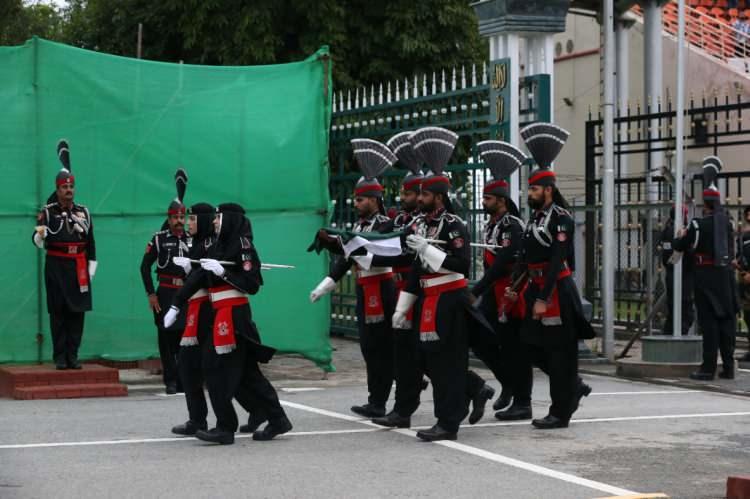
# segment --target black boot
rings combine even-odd
[[[176,383],[170,383],[166,384],[166,394],[168,395],[172,395],[177,393],[177,388]]]
[[[263,416],[254,416],[253,414],[249,414],[248,419],[248,423],[239,427],[239,433],[254,433],[263,423],[267,421],[267,418]]]
[[[588,385],[581,381],[580,381],[577,387],[575,397],[573,401],[573,406],[571,411],[571,415],[577,411],[580,405],[581,399],[590,395],[592,391],[592,387]]]
[[[189,420],[183,424],[179,425],[172,428],[171,432],[178,435],[191,436],[196,434],[198,430],[206,430],[207,426],[205,422],[201,424],[193,422],[192,420]]]
[[[508,409],[501,411],[495,413],[495,418],[502,421],[508,421],[525,420],[532,419],[532,410],[531,406],[511,405]]]
[[[568,428],[568,421],[556,417],[548,414],[545,418],[541,419],[536,419],[531,422],[533,426],[538,429],[545,429]]]
[[[217,428],[213,428],[207,431],[202,429],[197,430],[195,437],[203,441],[227,445],[234,443],[234,433]]]
[[[56,370],[65,370],[68,368],[66,362],[56,362],[55,366],[56,368]]]
[[[493,405],[493,410],[498,411],[506,408],[511,405],[512,401],[512,394],[504,389],[503,388],[500,395]]]
[[[372,422],[381,426],[393,428],[393,427],[400,428],[409,428],[411,420],[409,416],[401,416],[394,411],[392,411],[383,417],[373,418]]]
[[[73,360],[68,361],[67,366],[70,369],[78,370],[82,369],[82,365],[81,364],[77,359],[73,359]]]
[[[495,391],[490,385],[485,384],[472,399],[472,405],[473,407],[468,420],[471,425],[475,424],[482,419],[483,415],[484,415],[486,403],[494,397]]]
[[[694,372],[689,375],[690,379],[702,381],[712,381],[714,378],[714,373],[702,371],[700,370],[695,372]]]
[[[361,416],[368,418],[383,417],[385,414],[385,406],[377,406],[373,404],[368,403],[361,406],[352,406],[351,409],[352,412]]]
[[[424,441],[454,440],[458,439],[457,438],[457,432],[451,432],[443,429],[438,423],[431,428],[427,430],[421,430],[417,432],[417,437]]]
[[[263,430],[256,431],[253,435],[253,440],[260,441],[267,441],[271,440],[277,436],[289,432],[293,427],[291,422],[285,417],[278,421],[268,423]]]
[[[735,379],[735,373],[733,368],[728,369],[724,368],[718,375],[718,377],[722,379],[726,379],[730,380]]]

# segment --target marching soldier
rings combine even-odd
[[[141,276],[157,328],[159,351],[162,365],[163,379],[167,394],[176,394],[180,388],[177,360],[179,351],[180,335],[185,325],[185,317],[182,313],[175,324],[169,328],[163,328],[163,317],[171,304],[178,290],[182,287],[185,277],[185,271],[173,262],[173,257],[182,257],[188,255],[191,238],[184,232],[185,208],[183,202],[187,181],[187,175],[183,169],[178,169],[175,175],[177,196],[168,206],[166,227],[155,233],[147,245],[140,267]],[[155,290],[151,275],[151,268],[155,262],[159,288]]]
[[[366,254],[347,258],[342,255],[334,263],[331,271],[309,295],[312,303],[334,290],[338,281],[345,276],[348,270],[356,263],[357,284],[356,288],[357,302],[356,306],[360,346],[366,365],[369,396],[367,404],[351,406],[351,411],[364,417],[372,418],[385,416],[385,408],[394,378],[394,356],[393,333],[390,320],[394,310],[395,300],[395,284],[393,278],[393,269],[389,266],[375,266],[364,264],[369,268],[365,269],[354,259],[368,260]],[[360,218],[353,229],[356,233],[382,232],[391,227],[390,219],[385,215],[382,197],[383,187],[376,178],[397,161],[396,157],[386,145],[370,139],[353,139],[352,143],[355,158],[363,173],[354,190],[354,204]],[[324,244],[333,252],[341,252],[340,243],[329,240]],[[317,238],[327,238],[325,231],[320,231]]]
[[[744,219],[743,229],[738,238],[738,246],[736,251],[737,259],[737,267],[739,271],[739,298],[742,311],[742,317],[746,327],[750,332],[750,206],[746,206],[743,213]],[[743,356],[740,360],[744,362],[750,362],[750,351]],[[748,340],[750,340],[750,333],[748,333]]]
[[[461,422],[468,413],[467,387],[469,314],[472,309],[467,289],[470,264],[470,238],[464,222],[454,214],[449,196],[451,181],[443,172],[458,139],[456,134],[443,128],[428,127],[416,131],[411,137],[413,147],[432,171],[422,181],[420,200],[423,212],[407,228],[406,244],[416,255],[405,290],[400,293],[392,321],[395,329],[406,329],[407,315],[412,306],[425,370],[432,382],[437,422],[431,429],[418,431],[417,436],[426,441],[455,440]],[[476,320],[490,328],[480,315]]]
[[[56,190],[37,216],[37,225],[31,239],[38,248],[46,250],[45,279],[47,302],[53,346],[53,358],[57,369],[81,369],[78,354],[84,328],[84,314],[92,309],[91,282],[97,267],[95,242],[91,215],[86,207],[74,202],[75,179],[71,171],[68,143],[62,139],[56,148],[63,167],[56,177]]]
[[[232,403],[233,398],[253,401],[253,409],[257,409],[267,416],[269,423],[252,435],[254,440],[270,440],[291,430],[292,425],[280,404],[276,391],[258,367],[258,362],[267,363],[275,353],[274,349],[262,344],[246,295],[257,293],[262,285],[261,262],[253,243],[252,228],[241,207],[231,202],[219,205],[214,225],[217,236],[207,249],[207,257],[200,260],[202,268],[191,271],[188,279],[164,318],[166,328],[174,324],[187,298],[192,297],[202,288],[207,288],[210,302],[214,312],[210,347],[203,365],[210,398],[217,420],[216,427],[210,430],[198,429],[194,435],[201,440],[223,444],[232,444],[238,425],[238,418]]]
[[[713,380],[717,367],[717,350],[721,353],[724,368],[719,374],[719,378],[734,379],[734,361],[733,357],[736,329],[736,315],[739,309],[734,271],[730,264],[734,258],[733,231],[732,223],[721,204],[721,196],[716,184],[716,179],[722,167],[721,160],[715,156],[710,156],[703,159],[703,180],[704,184],[703,199],[703,217],[692,220],[687,230],[681,229],[679,236],[674,242],[674,251],[687,252],[694,261],[694,292],[698,323],[703,334],[703,361],[700,369],[689,376],[694,380]]]
[[[499,344],[482,342],[477,338],[472,346],[473,351],[491,370],[502,386],[502,393],[492,408],[498,411],[510,406],[512,398],[512,382],[519,369],[518,362],[520,347],[520,325],[523,311],[517,306],[506,305],[505,290],[512,286],[511,274],[521,252],[524,225],[517,207],[510,197],[508,179],[525,161],[526,157],[519,149],[508,143],[493,140],[480,142],[477,146],[482,160],[490,169],[492,176],[483,189],[483,207],[490,218],[484,228],[482,242],[488,246],[483,253],[484,274],[471,291],[474,296],[482,298],[480,306],[489,323],[495,327]],[[472,331],[474,337],[480,336]]]
[[[675,233],[674,224],[674,208],[673,206],[660,238],[662,264],[665,269],[665,281],[668,305],[667,314],[663,329],[665,335],[673,335],[673,304],[674,266],[671,260],[674,252],[672,248]],[[693,263],[691,259],[685,259],[682,263],[682,278],[683,282],[682,293],[682,334],[687,335],[694,321],[693,304]],[[683,220],[687,219],[687,208],[683,206]]]
[[[578,378],[577,340],[592,338],[594,333],[590,325],[584,318],[579,293],[571,275],[569,258],[574,230],[574,223],[565,201],[555,184],[555,173],[549,168],[567,140],[568,132],[552,124],[536,123],[521,130],[521,134],[538,167],[529,174],[528,203],[534,211],[523,235],[523,263],[529,279],[524,295],[526,311],[521,334],[527,364],[537,365],[549,376],[551,404],[547,417],[532,420],[532,426],[541,429],[567,428],[571,416],[578,407],[580,399],[592,390]],[[528,417],[531,416],[530,401],[532,376],[527,370],[525,388],[514,389],[514,398],[528,406]],[[506,295],[511,301],[518,298],[512,291]]]

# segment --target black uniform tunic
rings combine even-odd
[[[692,258],[694,263],[694,292],[698,323],[703,334],[703,361],[701,372],[715,373],[717,365],[717,351],[720,351],[725,370],[733,369],[734,361],[733,357],[736,329],[736,315],[739,309],[734,272],[730,265],[720,265],[719,258],[715,258],[714,249],[714,215],[709,215],[691,220],[686,236],[674,240],[674,250],[686,252],[686,258]],[[727,231],[729,256],[728,261],[734,260],[733,228],[731,222],[727,221],[728,226]]]
[[[65,208],[57,202],[52,202],[42,208],[37,218],[37,225],[47,226],[47,235],[43,244],[47,252],[45,263],[45,281],[47,296],[47,302],[53,346],[53,359],[58,364],[74,364],[77,360],[84,324],[84,313],[92,309],[91,279],[88,273],[88,261],[96,261],[96,248],[92,221],[89,211],[85,206],[74,203],[70,209]]]
[[[355,264],[354,259],[341,256],[334,261],[329,277],[338,283],[354,265],[357,274],[356,301],[357,321],[361,351],[366,364],[368,389],[368,403],[378,407],[385,407],[394,379],[394,339],[391,319],[395,309],[396,291],[394,280],[382,267],[371,267],[369,271],[362,271]],[[391,220],[387,216],[380,214],[375,214],[367,218],[359,220],[354,227],[353,232],[390,232],[392,228]],[[366,302],[376,303],[372,300],[378,300],[382,311],[382,317],[367,318]],[[363,279],[375,280],[379,281],[379,296],[367,296]],[[378,293],[377,288],[371,287],[375,294]],[[382,271],[381,275],[375,275]]]
[[[743,314],[743,319],[748,330],[750,331],[750,285],[744,281],[744,276],[750,273],[750,231],[744,231],[739,235],[736,253],[740,272],[738,289],[739,293],[738,297]],[[750,338],[750,332],[747,337]]]
[[[140,269],[141,276],[147,295],[156,294],[162,312],[153,312],[155,323],[157,327],[158,344],[163,371],[163,378],[165,385],[178,384],[179,379],[177,362],[178,358],[180,337],[185,325],[185,314],[182,310],[174,325],[166,330],[163,325],[163,318],[172,303],[177,292],[183,285],[185,277],[184,269],[173,262],[173,257],[184,257],[188,255],[192,242],[185,232],[175,233],[168,229],[156,232],[147,245],[141,262]],[[158,287],[155,291],[151,273],[152,267],[155,262],[158,283]]]

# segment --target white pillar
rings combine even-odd
[[[684,144],[685,76],[685,0],[679,0],[678,32],[676,116],[676,157],[675,180],[675,220],[674,227],[676,238],[683,225],[683,188]],[[673,334],[675,338],[682,336],[682,319],[681,315],[682,301],[682,261],[679,261],[674,267],[673,306]]]
[[[614,73],[615,69],[614,10],[613,0],[605,0],[603,6],[602,24],[604,33],[604,97],[603,101],[604,121],[602,185],[604,203],[602,213],[602,296],[604,352],[610,362],[614,362],[614,287],[615,267],[614,212],[614,151],[613,147],[614,131],[613,123],[614,113]]]

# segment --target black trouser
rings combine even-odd
[[[701,329],[703,345],[703,362],[701,366],[701,371],[709,373],[715,373],[717,366],[717,353],[721,354],[724,370],[731,371],[734,367],[734,360],[733,356],[735,344],[736,326],[736,318],[732,316],[724,318],[717,317],[709,299],[701,293],[696,293],[696,304],[698,311],[698,323]]]
[[[78,352],[82,338],[85,312],[75,312],[65,309],[50,313],[50,326],[53,345],[53,359],[56,364],[70,364],[75,363],[78,359]]]
[[[443,293],[438,304],[438,333],[447,337],[441,339],[438,345],[425,345],[423,352],[425,369],[433,384],[434,413],[439,425],[447,431],[456,432],[468,412],[467,392],[468,354],[467,322],[464,308],[456,299],[461,290]]]
[[[577,392],[578,387],[581,382],[578,376],[578,350],[577,341],[568,341],[563,343],[539,345],[523,344],[522,352],[527,371],[524,378],[528,388],[523,387],[518,397],[530,401],[531,387],[533,380],[530,366],[535,365],[549,376],[550,396],[552,403],[549,409],[549,414],[565,421],[569,420]],[[517,400],[519,406],[521,401]]]
[[[181,332],[173,330],[166,330],[160,327],[158,328],[158,342],[160,357],[162,365],[163,380],[165,385],[179,385],[178,360],[178,356],[180,352],[180,344]]]
[[[190,420],[199,425],[205,424],[207,415],[207,406],[203,388],[204,380],[202,362],[203,364],[204,346],[202,345],[180,346],[179,355],[178,368],[182,385],[185,395],[188,412]]]
[[[389,396],[394,377],[394,353],[393,332],[388,314],[385,321],[372,324],[361,324],[359,330],[361,351],[365,361],[366,366],[368,390],[368,403],[380,407],[384,407]]]
[[[530,405],[530,392],[525,400],[523,396],[519,398],[516,392],[516,385],[520,384],[522,386],[529,383],[528,378],[532,376],[532,368],[524,359],[520,337],[520,333],[521,321],[517,319],[511,319],[507,322],[502,324],[499,329],[500,340],[501,344],[499,361],[504,374],[503,375],[504,382],[502,388],[504,393],[510,395],[514,395],[514,405]]]
[[[258,365],[249,350],[249,342],[241,337],[237,337],[237,349],[227,354],[216,354],[212,347],[205,364],[205,376],[212,407],[217,419],[217,429],[233,432],[237,430],[238,423],[237,415],[232,402],[235,397],[245,409],[252,409],[256,414],[261,412],[268,417],[269,422],[276,422],[286,417],[275,390],[259,369]]]
[[[469,369],[467,373],[466,380],[466,401],[467,407],[471,401],[479,392],[483,388],[485,384],[485,380],[474,371]]]
[[[422,387],[423,370],[419,350],[419,334],[415,329],[401,330],[393,330],[395,350],[395,367],[396,385],[394,411],[399,415],[404,417],[411,416],[419,406]]]
[[[692,296],[689,291],[692,287],[692,282],[684,279],[683,282],[682,308],[681,313],[682,316],[681,329],[683,335],[687,335],[695,319]],[[665,280],[667,295],[667,305],[666,318],[664,323],[663,332],[666,335],[673,335],[673,282],[674,271],[668,268],[666,274]]]

